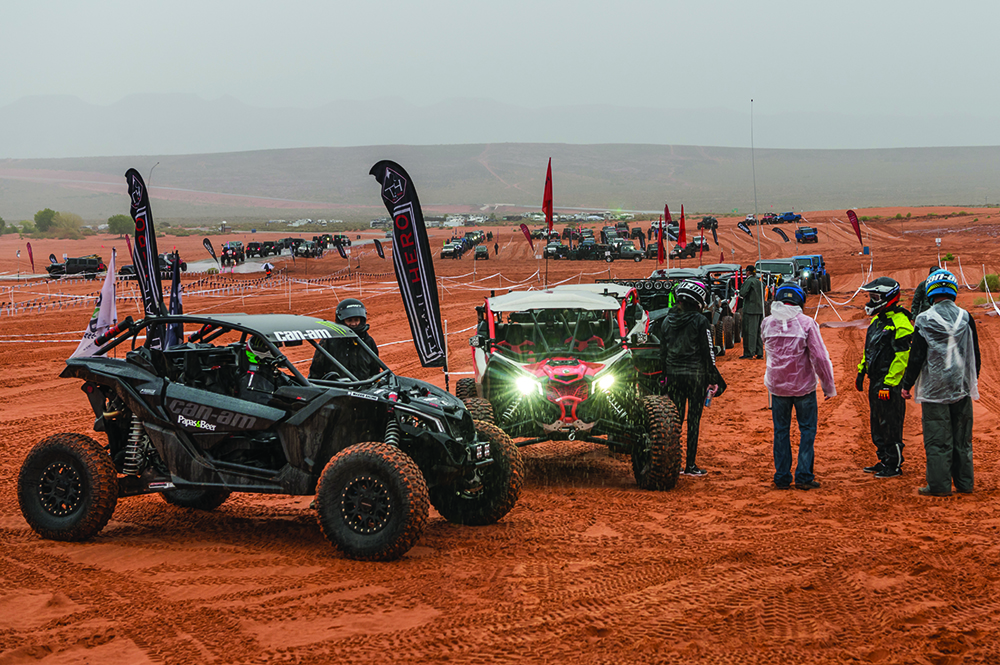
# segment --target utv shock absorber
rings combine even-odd
[[[395,414],[390,414],[389,422],[387,424],[384,439],[384,443],[394,447],[398,447],[401,436],[401,429],[395,417]]]
[[[125,475],[138,475],[142,470],[145,447],[148,439],[137,416],[133,413],[131,422],[131,426],[128,443],[125,451],[122,472]]]
[[[618,416],[622,417],[626,417],[626,412],[617,402],[614,397],[612,393],[606,391],[605,395],[608,402],[617,414]]]
[[[502,421],[507,422],[511,419],[522,401],[522,397],[518,396],[510,405],[504,412],[502,416]]]

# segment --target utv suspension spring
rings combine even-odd
[[[147,439],[139,419],[134,413],[132,416],[131,426],[128,443],[125,451],[122,472],[125,475],[138,475],[142,469],[142,463],[144,454],[145,444]]]
[[[517,397],[504,412],[502,416],[502,422],[508,422],[512,418],[516,410],[520,404],[523,398]]]
[[[394,416],[390,416],[390,418],[386,428],[384,439],[384,443],[394,447],[398,447],[401,436],[401,430]]]
[[[606,393],[606,397],[609,403],[619,416],[625,416],[626,412],[621,407],[614,398],[614,396],[610,393]]]

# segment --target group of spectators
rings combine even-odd
[[[857,390],[862,391],[867,376],[872,440],[876,448],[877,462],[862,470],[881,479],[902,476],[904,402],[912,397],[922,406],[923,433],[927,460],[926,485],[917,490],[921,496],[950,496],[953,490],[965,494],[973,491],[972,436],[972,399],[978,399],[977,383],[980,364],[978,337],[972,316],[955,304],[959,286],[953,274],[935,267],[917,290],[911,312],[899,305],[900,285],[890,277],[880,277],[861,287],[870,296],[865,311],[871,317],[856,380]],[[769,394],[773,425],[774,486],[779,489],[815,489],[821,487],[814,474],[814,444],[818,421],[817,381],[827,401],[836,395],[832,363],[816,322],[803,313],[807,295],[798,285],[790,283],[777,286],[769,315],[764,317],[763,287],[754,274],[754,266],[747,266],[748,277],[741,288],[745,359],[767,357],[764,384]],[[703,477],[707,472],[695,464],[702,405],[726,389],[715,363],[710,325],[700,313],[709,294],[706,285],[695,280],[686,280],[675,287],[676,303],[661,326],[661,356],[666,393],[676,405],[681,419],[687,418],[687,455],[683,474]],[[790,431],[793,408],[801,436],[793,476]]]

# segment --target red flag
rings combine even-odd
[[[657,236],[658,240],[658,249],[657,254],[658,264],[663,264],[665,260],[664,235],[663,215],[660,219],[658,232]],[[669,211],[666,212],[669,216]]]
[[[724,263],[725,261],[725,256],[724,251],[721,251],[720,254],[720,263]]]
[[[855,211],[849,209],[846,213],[856,233],[859,240],[863,247],[863,242],[860,229],[859,221]]]
[[[687,242],[686,238],[685,223],[684,207],[682,203],[681,210],[681,214],[679,224],[678,241],[680,245],[685,246]]]
[[[553,204],[552,185],[551,158],[549,158],[548,166],[544,189],[542,210],[545,214],[548,232],[551,233],[553,228]]]
[[[533,244],[530,231],[528,227],[525,223],[520,224],[520,228],[530,245],[532,252],[534,251]]]
[[[701,244],[699,250],[699,264],[701,261],[705,244],[704,239],[704,227],[701,232]]]
[[[33,259],[33,254],[30,242],[28,242],[27,245],[27,249],[31,266],[32,272],[33,274],[35,270]]]

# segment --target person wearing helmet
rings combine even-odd
[[[696,459],[701,415],[707,396],[721,395],[727,386],[716,368],[710,322],[703,313],[709,293],[708,287],[700,281],[684,280],[677,284],[673,291],[676,300],[663,322],[660,331],[662,368],[666,394],[676,405],[681,422],[687,417],[687,442],[686,461],[682,474],[693,476],[704,476],[707,472],[696,465]]]
[[[915,320],[918,315],[930,307],[930,303],[926,295],[926,288],[927,280],[924,280],[916,287],[911,305],[910,312],[911,320]],[[932,274],[941,268],[937,265],[931,266],[928,275]]]
[[[738,308],[742,311],[742,341],[744,349],[741,358],[762,358],[763,348],[761,340],[761,322],[764,312],[763,287],[761,281],[756,276],[756,268],[753,264],[745,266],[747,276],[739,290]]]
[[[323,340],[320,345],[332,355],[357,379],[366,379],[380,371],[379,363],[360,345],[365,344],[377,357],[379,353],[376,342],[368,332],[367,312],[363,303],[359,299],[349,298],[338,303],[335,314],[335,322],[345,326],[353,331],[357,337],[343,337]],[[309,374],[310,379],[321,379],[329,374],[340,370],[317,348],[313,358]]]
[[[266,405],[272,398],[275,389],[290,383],[288,376],[279,370],[276,361],[276,357],[264,339],[254,334],[247,340],[245,354],[247,362],[246,372],[241,375],[239,381],[239,398]]]
[[[770,394],[773,426],[774,486],[779,489],[788,489],[792,486],[790,430],[792,410],[794,406],[800,437],[794,481],[795,488],[806,490],[820,488],[814,474],[814,444],[817,428],[818,409],[816,394],[817,376],[827,400],[836,395],[832,363],[816,322],[802,312],[807,295],[796,283],[786,283],[777,288],[770,315],[764,319],[761,328],[767,359],[764,384]]]
[[[909,361],[902,382],[901,396],[907,400],[913,395],[922,408],[923,437],[926,455],[926,486],[918,488],[918,494],[925,496],[950,496],[953,488],[960,493],[971,493],[974,488],[972,437],[973,415],[972,400],[978,399],[978,376],[982,365],[976,327],[970,314],[955,304],[959,286],[953,274],[945,270],[937,270],[927,278],[926,295],[932,305],[916,318]]]
[[[867,331],[862,357],[857,369],[856,387],[859,392],[864,390],[864,379],[867,374],[869,381],[868,398],[870,410],[870,429],[878,460],[874,465],[862,469],[880,479],[902,475],[903,447],[902,433],[905,414],[905,402],[900,393],[900,384],[909,359],[911,338],[913,329],[909,313],[899,305],[900,284],[890,277],[880,277],[861,287],[869,294],[869,300],[865,307],[866,314],[873,317]]]

